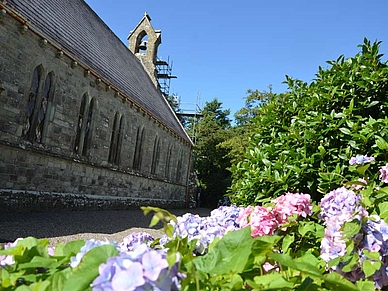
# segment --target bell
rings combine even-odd
[[[139,46],[139,50],[146,50],[147,48],[147,41],[142,41]]]

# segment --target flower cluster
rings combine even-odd
[[[106,263],[99,266],[99,276],[93,281],[92,285],[93,291],[112,290],[158,290],[162,291],[173,290],[179,290],[180,287],[179,282],[182,278],[178,271],[178,262],[170,269],[166,257],[166,252],[162,250],[155,250],[144,244],[136,245],[133,246],[133,250],[108,259]]]
[[[324,237],[321,242],[321,256],[323,260],[327,262],[335,258],[342,256],[346,254],[346,243],[342,236],[341,228],[345,222],[355,219],[361,221],[362,217],[367,215],[367,212],[361,204],[361,196],[356,194],[355,192],[344,187],[339,188],[334,190],[325,195],[321,201],[321,212],[318,217],[323,220],[326,227]]]
[[[321,212],[319,216],[324,222],[325,226],[325,235],[321,242],[321,257],[325,262],[347,255],[347,247],[346,242],[343,237],[341,228],[345,222],[351,221],[355,219],[361,223],[363,217],[367,217],[367,221],[362,227],[359,233],[352,237],[354,248],[353,252],[358,255],[358,260],[352,268],[350,272],[344,272],[343,268],[347,263],[342,262],[338,265],[331,268],[338,272],[350,281],[355,282],[365,278],[363,267],[365,261],[368,260],[373,264],[380,264],[377,270],[371,277],[374,281],[376,289],[380,289],[384,286],[388,285],[388,225],[381,219],[377,216],[368,217],[368,214],[366,210],[361,204],[362,197],[351,190],[341,187],[325,195],[321,202]],[[379,253],[379,261],[377,262],[366,255],[366,251]]]
[[[365,275],[362,269],[364,263],[367,259],[373,264],[381,264],[374,274],[369,279],[373,279],[376,289],[382,289],[383,287],[388,285],[388,227],[387,223],[386,223],[377,216],[372,216],[363,226],[358,236],[354,241],[357,248],[355,251],[358,255],[358,261],[356,265],[352,267],[352,271],[346,273],[342,271],[343,263],[340,264],[335,270],[352,282],[357,282],[358,280],[365,279]],[[380,262],[379,262],[370,258],[366,255],[366,252],[378,252]]]
[[[373,157],[369,157],[365,155],[361,155],[359,154],[354,157],[351,158],[349,162],[350,165],[362,165],[366,163],[369,163],[375,160]]]
[[[287,222],[289,217],[293,216],[295,213],[298,216],[306,217],[312,214],[312,206],[310,200],[310,194],[291,193],[287,193],[279,197],[272,201],[275,205],[273,211],[277,220],[279,225],[281,225]]]
[[[287,193],[279,197],[272,201],[275,205],[273,209],[260,206],[249,206],[242,210],[238,219],[239,226],[242,228],[249,225],[251,227],[252,237],[267,235],[273,235],[276,229],[280,226],[288,222],[288,219],[294,215],[298,216],[306,217],[312,213],[312,206],[310,200],[310,195],[297,193]]]
[[[208,217],[202,217],[189,213],[177,217],[177,223],[171,222],[174,227],[173,236],[188,237],[189,242],[190,240],[197,239],[196,251],[201,254],[206,252],[210,243],[217,237],[223,237],[227,232],[235,230],[239,228],[237,221],[241,208],[234,205],[229,206],[222,206],[212,211]],[[163,245],[168,242],[169,238],[165,235],[161,238],[160,243]]]
[[[84,246],[81,247],[80,251],[77,255],[70,258],[70,266],[73,268],[77,267],[86,253],[92,249],[99,246],[104,245],[110,244],[114,246],[119,249],[116,243],[106,240],[107,241],[103,241],[91,239],[86,241]]]
[[[146,244],[146,245],[150,246],[154,239],[149,233],[145,232],[133,232],[124,238],[122,242],[119,245],[121,253],[122,252],[127,252],[133,250],[134,246],[142,244]]]

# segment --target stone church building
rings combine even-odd
[[[161,92],[157,77],[156,59],[157,49],[161,41],[161,32],[153,29],[150,23],[150,18],[147,13],[129,36],[129,46],[123,43],[83,0],[0,0],[0,211],[62,209],[118,209],[149,205],[164,207],[184,207],[188,200],[188,182],[192,143],[176,116]]]

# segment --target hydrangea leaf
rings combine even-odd
[[[256,287],[260,290],[278,290],[284,288],[293,288],[294,284],[284,279],[282,274],[276,273],[270,273],[272,274],[268,274],[260,276],[256,276],[254,279],[255,283],[260,286]]]
[[[298,262],[292,259],[292,257],[286,254],[282,254],[272,253],[267,256],[284,266],[285,266],[316,277],[322,277],[322,272],[318,268],[313,265],[309,263],[307,259],[302,262]]]
[[[243,272],[250,255],[253,242],[249,228],[244,228],[235,232],[231,232],[224,236],[223,239],[218,242],[208,254],[193,260],[193,262],[197,269],[206,273],[209,273],[209,276]]]
[[[381,262],[379,261],[373,262],[369,260],[364,260],[363,263],[362,267],[363,271],[364,272],[366,277],[372,276],[376,271],[380,269],[381,265]]]
[[[72,241],[65,244],[58,244],[56,248],[55,247],[55,251],[54,255],[57,256],[73,256],[77,254],[80,251],[81,247],[85,245],[85,241],[83,240],[74,240],[76,241]]]
[[[333,272],[323,277],[325,282],[330,288],[329,290],[336,291],[341,291],[345,290],[350,291],[359,291],[359,289],[352,283],[343,277],[339,274],[335,272]]]

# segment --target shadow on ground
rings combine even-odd
[[[13,241],[18,238],[32,236],[38,238],[46,238],[64,236],[82,233],[102,233],[111,234],[123,231],[132,228],[148,228],[153,214],[144,215],[142,210],[137,209],[131,210],[116,210],[94,211],[67,211],[45,212],[19,213],[0,213],[0,242],[4,243]],[[177,216],[180,216],[186,213],[191,213],[206,216],[210,215],[211,209],[203,208],[196,208],[194,209],[169,209],[170,212]],[[162,225],[158,225],[154,228],[160,228]]]

